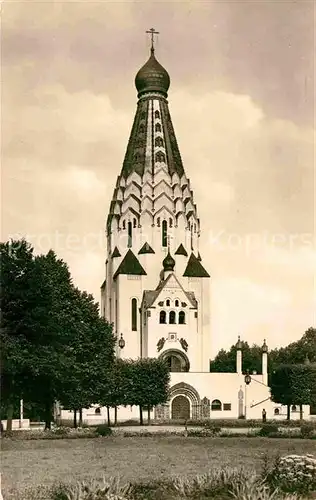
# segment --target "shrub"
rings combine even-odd
[[[62,427],[73,428],[74,426],[74,424],[73,419],[58,419],[58,422],[55,423],[58,423],[58,427]]]
[[[216,421],[213,421],[209,420],[205,422],[204,427],[209,430],[211,430],[213,434],[219,434],[221,432],[221,428]]]
[[[109,426],[105,424],[101,424],[101,425],[96,426],[95,431],[96,434],[100,436],[108,436],[112,435],[112,430]]]
[[[199,430],[191,429],[193,430],[188,430],[187,435],[189,437],[208,437],[212,436],[212,433],[207,429],[203,429]]]
[[[131,426],[140,426],[139,420],[135,419],[130,419],[125,421],[120,422],[119,421],[117,425],[120,427]]]
[[[198,429],[190,429],[189,428],[187,436],[198,437],[211,437],[218,436],[221,432],[221,427],[220,427],[215,424],[209,422],[204,425],[204,428]]]
[[[308,493],[316,490],[316,460],[312,455],[306,454],[308,455],[290,455],[282,457],[276,457],[272,468],[270,471],[266,466],[265,477],[266,483],[273,489],[277,488],[284,492],[293,492],[303,494],[308,494]]]
[[[5,431],[7,430],[3,431],[2,436],[5,438],[13,438],[14,436],[14,431]],[[19,432],[21,432],[20,430]]]
[[[246,434],[237,433],[239,432],[224,431],[219,434],[219,437],[232,438],[237,438],[241,439],[246,438],[253,438],[258,436],[258,432],[253,432],[249,430],[248,431]]]
[[[50,432],[56,435],[61,436],[65,436],[69,434],[71,429],[67,427],[58,427],[54,429],[50,430],[52,431],[47,431],[45,432]]]
[[[229,428],[261,428],[263,424],[262,419],[252,419],[246,420],[243,415],[242,418],[220,419],[193,419],[187,420],[187,427],[199,426],[203,427],[210,422],[222,428],[224,427]],[[284,420],[268,419],[270,420],[266,423],[278,425],[280,427],[284,427],[299,428],[302,424],[307,423],[312,426],[316,431],[316,421]],[[162,420],[158,421],[153,421],[152,424],[154,426],[159,426],[163,425],[165,426],[180,427],[185,425],[185,420]],[[140,424],[134,421],[130,421],[128,425],[138,425]],[[127,425],[126,422],[122,423],[117,424],[120,426]]]
[[[314,433],[314,429],[313,425],[309,423],[304,423],[306,424],[302,424],[300,428],[300,433],[302,438],[308,438],[312,437]]]
[[[11,435],[7,436],[14,440],[47,440],[68,439],[91,438],[97,437],[95,432],[88,428],[76,428],[78,429],[70,428],[57,428],[45,431],[41,429],[37,430],[29,430],[13,431]]]
[[[278,425],[272,424],[267,424],[263,425],[259,432],[259,436],[265,437],[274,436],[278,436],[279,434]]]

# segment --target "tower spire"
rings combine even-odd
[[[156,29],[152,28],[151,29],[146,31],[146,33],[150,34],[151,36],[151,53],[154,54],[154,35],[158,35],[160,33],[154,30]]]

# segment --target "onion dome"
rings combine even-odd
[[[164,97],[167,97],[167,93],[170,85],[170,78],[168,73],[160,64],[156,59],[154,54],[154,50],[155,49],[151,48],[151,55],[149,59],[146,63],[138,72],[135,78],[135,85],[138,92],[138,97],[142,96],[144,93],[153,92],[157,92],[163,94]]]
[[[175,265],[175,261],[171,255],[169,251],[166,257],[164,258],[163,263],[163,268],[165,272],[168,271],[172,271],[173,273]]]
[[[268,347],[266,343],[266,341],[264,338],[264,342],[262,346],[262,351],[263,353],[267,353],[268,351]]]
[[[240,338],[240,336],[238,336],[238,340],[236,344],[236,349],[238,350],[242,350],[242,344]]]

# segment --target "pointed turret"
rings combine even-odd
[[[177,313],[183,334],[185,324],[192,324],[190,345],[196,345],[197,353],[193,366],[199,371],[209,368],[209,317],[208,274],[200,262],[198,240],[200,236],[200,223],[190,181],[185,173],[169,110],[167,98],[170,86],[169,72],[157,61],[152,38],[152,44],[148,60],[136,74],[137,108],[121,171],[117,179],[110,206],[106,227],[107,247],[106,270],[106,284],[101,291],[102,297],[101,304],[102,312],[114,326],[114,333],[119,337],[123,333],[126,344],[123,351],[118,349],[118,355],[131,358],[149,355],[153,337],[151,331],[160,328],[156,323],[158,317],[150,309],[148,297],[155,296],[157,289],[165,284],[164,293],[175,294],[175,308],[181,308]],[[196,303],[193,309],[189,306],[188,297],[193,297]],[[156,32],[150,29],[152,37]],[[184,298],[182,288],[186,290]],[[170,297],[165,300],[171,302]]]
[[[152,44],[150,56],[148,60],[137,73],[135,83],[138,94],[138,100],[136,112],[121,172],[116,183],[107,220],[107,232],[111,248],[117,247],[122,255],[127,244],[136,255],[146,242],[156,254],[162,252],[162,256],[166,254],[167,236],[173,236],[173,252],[180,246],[198,252],[197,242],[200,232],[200,226],[197,211],[189,181],[185,174],[168,106],[167,95],[170,84],[169,74],[158,61]],[[148,231],[148,227],[154,228]]]

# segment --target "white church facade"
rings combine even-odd
[[[112,325],[119,340],[116,355],[121,358],[156,357],[163,358],[168,362],[171,374],[170,401],[153,409],[152,418],[157,420],[219,418],[261,418],[263,408],[267,413],[267,418],[286,418],[286,408],[272,402],[267,382],[268,350],[264,341],[262,352],[262,375],[252,374],[250,383],[246,385],[242,367],[242,350],[237,348],[236,373],[210,373],[211,324],[210,295],[211,277],[203,262],[199,247],[201,225],[190,182],[184,170],[168,106],[169,75],[157,60],[152,45],[150,58],[136,75],[135,83],[138,94],[137,108],[121,172],[117,179],[107,219],[107,249],[105,279],[101,289],[101,313]],[[106,408],[92,408],[83,411],[83,419],[89,423],[105,421],[107,415]],[[120,407],[117,412],[118,421],[139,418],[139,408]],[[71,418],[71,412],[62,409],[61,419]],[[308,418],[309,408],[304,406],[304,418]],[[299,418],[299,411],[292,411],[292,418]]]

